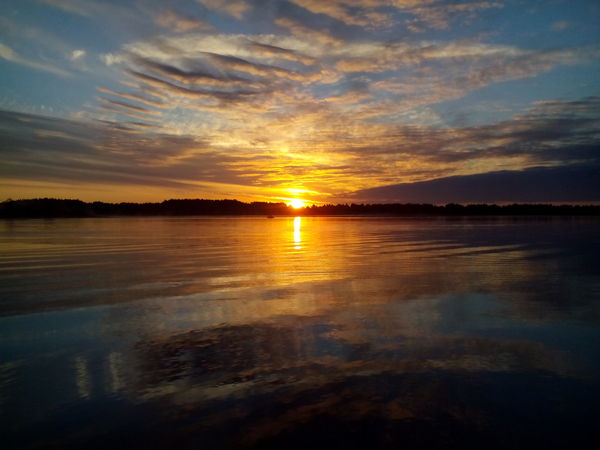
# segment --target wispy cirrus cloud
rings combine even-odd
[[[77,44],[61,37],[57,34],[30,23],[14,19],[10,20],[6,17],[0,17],[0,34],[3,42],[0,42],[2,49],[0,57],[17,64],[63,77],[70,77],[75,73],[85,71],[85,57],[87,53],[84,49],[78,48]]]
[[[412,4],[404,10],[415,17],[406,21],[406,25],[411,31],[418,32],[423,32],[428,28],[441,29],[445,29],[449,28],[452,22],[459,20],[463,22],[467,22],[473,20],[477,14],[486,10],[500,8],[502,7],[502,3],[489,1],[478,1],[458,3],[430,2],[425,1],[424,4]]]
[[[201,30],[211,30],[215,28],[213,26],[203,21],[183,15],[173,10],[163,9],[155,16],[155,23],[164,28],[178,32],[185,32]]]
[[[342,40],[334,37],[326,30],[322,30],[311,28],[298,21],[285,17],[281,17],[276,19],[274,23],[280,27],[289,30],[292,35],[300,39],[316,40],[326,45],[339,46],[343,44]]]
[[[137,113],[132,110],[123,107],[119,105],[114,105],[116,106],[100,103],[102,104],[97,105],[95,109],[105,112],[115,113],[119,115],[123,115],[128,117],[145,121],[159,122],[159,119],[138,113]],[[91,116],[86,113],[85,118],[93,118],[102,121],[113,123],[118,123],[115,121],[120,120],[113,113],[110,120],[102,119],[103,115],[97,117],[93,113]],[[79,111],[75,116],[80,117],[82,112],[83,111]]]
[[[53,64],[44,62],[21,56],[11,48],[4,44],[0,43],[0,58],[23,66],[57,75],[63,77],[67,77],[71,76],[71,73]]]
[[[81,49],[77,49],[72,51],[69,58],[72,61],[82,60],[86,55],[86,51]]]
[[[100,100],[122,108],[141,114],[160,115],[160,112],[150,109],[134,105],[121,101],[111,99],[104,97],[100,97]]]
[[[324,40],[318,34],[305,36],[192,34],[181,37],[163,37],[158,44],[143,41],[130,44],[113,58],[128,68],[124,71],[144,86],[154,88],[177,107],[218,111],[231,117],[245,112],[274,114],[277,118],[284,109],[288,115],[304,114],[320,104],[322,120],[341,113],[347,123],[351,124],[377,117],[397,121],[397,114],[416,108],[462,97],[469,92],[497,82],[530,77],[562,65],[576,64],[599,55],[599,48],[594,46],[555,50],[529,50],[512,46],[488,44],[472,41],[449,42],[433,41],[412,41],[384,42],[369,40],[346,42],[342,45]],[[343,98],[345,94],[351,102],[336,102],[330,99]],[[340,103],[336,107],[322,105]],[[233,106],[228,115],[225,108]]]
[[[242,19],[244,15],[251,7],[251,3],[244,0],[196,0],[197,2],[210,9],[222,12],[238,19]]]
[[[489,9],[502,7],[502,3],[489,1],[465,1],[460,3],[448,2],[441,2],[437,0],[396,0],[392,1],[380,0],[332,0],[328,1],[312,0],[289,0],[295,4],[312,13],[325,15],[345,24],[371,29],[388,27],[399,22],[403,23],[410,31],[421,32],[428,28],[444,29],[449,27],[452,22],[457,20],[468,21],[476,17],[478,13]],[[394,10],[411,17],[403,20],[393,17]]]
[[[148,105],[160,108],[168,108],[169,106],[164,102],[160,100],[153,99],[146,96],[141,95],[132,93],[117,91],[101,87],[97,87],[97,90],[101,92],[106,94],[110,94],[116,96],[126,99],[133,100],[139,102],[144,103]]]
[[[317,0],[291,0],[291,2],[309,11],[314,14],[323,14],[335,19],[348,25],[354,25],[364,27],[375,27],[385,25],[389,23],[390,17],[388,14],[378,11],[378,8],[386,4],[379,0],[334,0],[325,2]]]
[[[97,0],[87,0],[84,2],[77,0],[36,0],[39,2],[69,13],[85,17],[102,17],[106,19],[134,20],[137,21],[141,20],[136,13],[135,8],[131,8],[123,4],[108,2]]]

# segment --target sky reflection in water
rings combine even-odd
[[[559,448],[593,438],[599,402],[600,229],[598,220],[432,220],[306,217],[302,218],[229,218],[81,219],[10,221],[0,224],[0,313],[0,420],[10,446],[17,448],[122,446],[156,448],[229,448],[503,448],[540,445]]]

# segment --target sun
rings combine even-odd
[[[292,199],[289,204],[292,208],[297,209],[302,208],[306,206],[306,202],[300,199]]]

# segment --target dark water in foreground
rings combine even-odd
[[[514,220],[426,220],[358,218],[115,218],[5,221],[0,227],[0,448],[265,448],[284,449],[423,448],[572,448],[600,441],[600,219]]]

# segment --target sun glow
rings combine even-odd
[[[289,206],[296,209],[302,208],[306,206],[306,202],[304,200],[298,199],[291,199]]]

